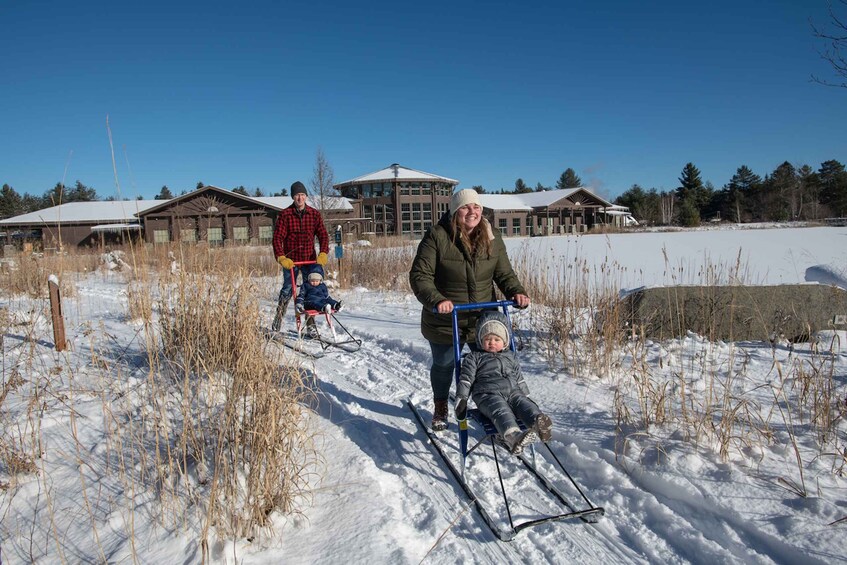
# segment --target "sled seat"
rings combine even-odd
[[[473,408],[467,410],[467,417],[477,423],[483,430],[486,436],[497,435],[499,434],[492,421],[477,408]],[[518,419],[518,423],[521,430],[524,431],[528,428]]]

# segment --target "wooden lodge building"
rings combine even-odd
[[[184,243],[205,243],[211,246],[230,245],[270,245],[277,214],[292,203],[291,197],[251,197],[213,186],[205,186],[187,194],[167,200],[72,202],[0,221],[0,240],[6,246],[21,248],[25,243],[42,250],[73,246],[100,246],[123,243],[131,239],[153,244]],[[394,235],[418,238],[448,210],[451,197],[460,181],[393,164],[381,170],[334,185],[342,197],[327,197],[322,204],[310,196],[308,204],[321,210],[329,231],[334,232],[339,226],[346,239]],[[586,187],[519,194],[481,194],[480,198],[488,220],[506,236],[533,236],[585,232],[598,223],[624,225],[629,212],[593,194]]]
[[[341,195],[361,205],[365,231],[381,235],[401,235],[411,237],[419,237],[448,210],[451,197],[460,181],[392,164],[386,168],[334,185]],[[593,194],[588,188],[578,188],[516,194],[480,194],[487,219],[506,236],[523,236],[583,233],[598,224],[624,225],[629,214],[625,208],[613,204]]]

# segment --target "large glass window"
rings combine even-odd
[[[245,242],[249,240],[249,230],[247,226],[234,226],[233,229],[233,240],[240,242]]]
[[[168,243],[170,240],[169,235],[169,231],[166,229],[155,229],[153,232],[153,237],[154,243]]]
[[[521,235],[521,222],[520,218],[513,218],[513,223],[512,221],[513,227],[512,234],[515,235]]]
[[[259,242],[262,244],[267,244],[272,241],[273,227],[268,225],[263,226],[259,226]]]
[[[180,229],[180,241],[193,243],[197,241],[197,234],[195,229]]]
[[[401,221],[409,221],[411,218],[411,207],[409,203],[401,203]]]
[[[506,218],[502,218],[498,219],[498,227],[500,231],[503,235],[507,235],[507,231],[508,227],[507,220]]]
[[[432,208],[431,203],[423,203],[423,208],[422,206],[423,214],[423,220],[427,221],[431,221],[432,219]]]
[[[207,231],[207,240],[210,245],[218,245],[222,244],[223,240],[222,228],[218,227],[210,227]]]

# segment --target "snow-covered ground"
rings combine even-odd
[[[548,361],[533,340],[520,353],[531,394],[555,422],[551,446],[591,500],[607,512],[598,523],[552,522],[522,531],[510,544],[497,541],[430,445],[406,404],[406,398],[429,411],[428,346],[419,333],[420,306],[410,294],[356,289],[335,292],[346,304],[339,318],[364,344],[356,354],[332,350],[322,358],[304,360],[321,390],[316,419],[326,466],[310,505],[298,518],[275,517],[274,530],[260,540],[217,541],[209,549],[213,562],[248,563],[572,563],[646,562],[657,563],[845,563],[846,522],[830,525],[847,515],[847,483],[834,469],[838,456],[815,457],[808,426],[794,421],[808,494],[803,498],[787,485],[800,483],[796,453],[782,418],[771,418],[776,438],[723,459],[705,441],[694,445],[671,433],[658,444],[651,437],[631,436],[626,458],[619,456],[613,394],[630,368],[625,365],[592,379],[577,378]],[[170,530],[156,525],[155,496],[139,497],[127,505],[128,493],[114,491],[99,469],[81,468],[69,430],[73,413],[81,445],[96,445],[108,438],[102,406],[104,365],[115,379],[133,379],[144,373],[138,325],[128,320],[126,288],[122,276],[95,274],[85,278],[65,304],[70,351],[55,353],[44,305],[13,296],[0,298],[15,322],[3,336],[3,383],[56,371],[55,388],[49,391],[50,412],[38,473],[13,478],[0,473],[0,563],[72,561],[141,562],[200,562],[198,524]],[[735,265],[741,255],[750,281],[767,284],[815,281],[845,285],[847,227],[625,234],[507,240],[512,257],[522,253],[619,264],[621,288],[681,282],[668,269],[689,273],[703,263]],[[759,343],[709,344],[692,334],[684,339],[644,344],[644,358],[654,372],[693,365],[695,359],[743,356],[748,389],[775,382],[779,371],[800,359],[830,364],[838,398],[847,401],[847,343],[837,342],[822,354],[801,343],[792,350]],[[509,460],[502,462],[516,518],[528,519],[544,509],[528,477]],[[491,460],[482,457],[468,467],[468,477],[500,520]],[[93,334],[104,336],[108,345],[92,355]],[[38,335],[23,335],[23,327],[36,318]],[[61,367],[75,367],[73,382],[61,377]],[[838,428],[843,450],[847,428],[842,420]],[[11,388],[1,412],[17,400]],[[454,423],[443,441],[454,446]],[[518,324],[527,321],[528,311],[516,314]],[[820,337],[846,339],[841,331]],[[270,291],[264,306],[270,312],[273,300]]]

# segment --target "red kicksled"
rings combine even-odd
[[[295,308],[295,320],[298,339],[312,339],[319,342],[323,350],[334,347],[350,352],[358,351],[361,346],[362,340],[354,337],[351,333],[336,317],[336,310],[326,311],[320,311],[312,309],[307,309],[301,312]],[[291,267],[292,295],[296,301],[298,290],[294,269]],[[326,320],[326,329],[322,336],[316,320],[322,317]],[[315,261],[294,262],[294,266],[299,267],[318,264]],[[310,330],[315,333],[310,336]]]

